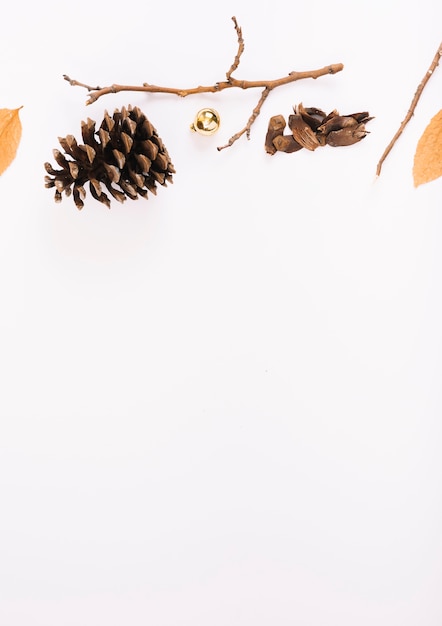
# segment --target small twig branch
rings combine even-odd
[[[307,78],[315,79],[328,74],[335,74],[343,70],[343,63],[329,65],[319,69],[300,72],[292,71],[287,75],[277,79],[249,81],[236,79],[232,75],[239,65],[241,56],[245,47],[241,29],[238,24],[236,18],[232,17],[238,40],[238,51],[230,68],[226,73],[226,80],[207,86],[200,86],[189,88],[179,88],[159,86],[146,83],[140,86],[113,84],[107,87],[91,86],[73,79],[64,74],[64,79],[72,85],[86,88],[90,95],[86,102],[87,105],[94,103],[101,97],[105,95],[124,91],[154,93],[160,93],[176,95],[180,97],[186,97],[190,95],[206,93],[217,93],[226,89],[233,88],[248,89],[259,88],[263,89],[260,99],[245,127],[238,133],[232,137],[226,145],[219,148],[220,149],[230,146],[240,137],[244,134],[249,137],[251,127],[257,117],[266,98],[274,88]]]
[[[237,22],[236,17],[233,16],[232,19],[233,20],[235,29],[237,33],[238,41],[238,51],[232,65],[226,74],[227,81],[229,81],[233,73],[238,67],[240,62],[240,58],[244,50],[245,46],[244,41],[242,35],[242,31]]]
[[[277,87],[291,83],[302,79],[311,78],[315,79],[325,75],[339,73],[343,68],[343,64],[332,64],[316,70],[300,72],[293,71],[286,76],[272,80],[250,81],[237,79],[230,77],[229,81],[224,81],[208,86],[200,86],[192,88],[179,88],[159,86],[146,83],[140,86],[114,84],[107,87],[92,87],[64,75],[64,79],[73,86],[78,86],[86,88],[91,94],[86,102],[88,106],[104,95],[125,91],[155,93],[163,93],[186,97],[190,95],[205,93],[216,93],[229,88],[239,88],[243,89],[260,88],[268,88],[271,90]]]
[[[226,144],[217,148],[218,152],[222,150],[229,147],[244,134],[246,134],[247,138],[250,139],[250,130],[252,125],[259,114],[262,106],[264,102],[268,96],[271,90],[269,87],[266,87],[262,93],[261,97],[257,105],[254,109],[246,125],[243,129],[232,136]]]
[[[376,176],[380,175],[383,163],[387,157],[412,117],[416,108],[418,102],[426,85],[439,63],[442,55],[442,41],[434,57],[432,62],[425,75],[418,87],[413,98],[408,111],[398,130],[384,151],[377,165]]]

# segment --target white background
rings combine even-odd
[[[442,622],[441,374],[442,314],[442,179],[414,189],[411,166],[417,141],[433,115],[441,108],[442,67],[433,76],[407,129],[375,181],[376,162],[403,118],[441,40],[442,9],[432,0],[415,4],[396,1],[363,5],[352,2],[283,3],[201,2],[64,3],[42,0],[31,5],[9,4],[0,42],[0,108],[22,107],[23,137],[16,160],[0,179],[0,383],[0,623],[6,626],[373,626],[439,626]],[[68,197],[58,206],[44,185],[43,162],[51,160],[58,136],[79,135],[81,120],[130,103],[140,106],[159,130],[177,170],[174,183],[148,199],[105,207],[91,199],[80,213]],[[280,87],[269,96],[250,134],[225,151],[215,149],[243,127],[259,97],[259,91],[227,90],[220,94],[179,97],[126,92],[106,97],[86,108],[86,92],[63,81],[63,73],[90,84],[128,83],[190,87],[222,81],[238,49],[231,15],[242,25],[246,48],[235,76],[253,81],[340,62],[346,66],[340,74]],[[352,147],[268,156],[262,148],[269,117],[289,113],[297,102],[343,113],[367,110],[374,116],[367,139]],[[216,106],[223,126],[213,138],[198,137],[188,129],[195,112],[205,106]]]

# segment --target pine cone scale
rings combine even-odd
[[[112,152],[118,167],[122,170],[125,164],[125,157],[123,153],[116,149],[115,148]]]
[[[135,154],[135,158],[137,162],[141,168],[141,173],[146,174],[148,174],[152,164],[152,162],[146,155],[142,154]],[[169,170],[171,166],[169,164]]]

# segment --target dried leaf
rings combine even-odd
[[[18,113],[21,107],[14,109],[0,109],[0,176],[14,160],[21,138],[22,128]]]
[[[433,180],[442,175],[442,110],[434,116],[425,130],[418,143],[414,159],[413,174],[415,187]]]

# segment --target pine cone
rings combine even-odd
[[[167,182],[173,182],[172,175],[175,171],[166,148],[152,125],[140,109],[129,105],[120,112],[117,108],[111,117],[106,110],[99,130],[95,130],[95,122],[89,118],[80,125],[84,144],[78,144],[73,134],[58,140],[66,156],[56,148],[53,152],[55,160],[62,169],[54,170],[50,163],[45,163],[45,169],[49,175],[45,176],[45,187],[50,188],[55,187],[55,201],[60,203],[63,191],[67,197],[72,194],[77,209],[83,209],[86,192],[84,185],[89,181],[90,192],[93,197],[110,208],[110,198],[103,190],[103,185],[114,199],[123,202],[128,197],[134,200],[140,195],[147,198],[148,191],[156,195],[157,183],[166,186]]]

